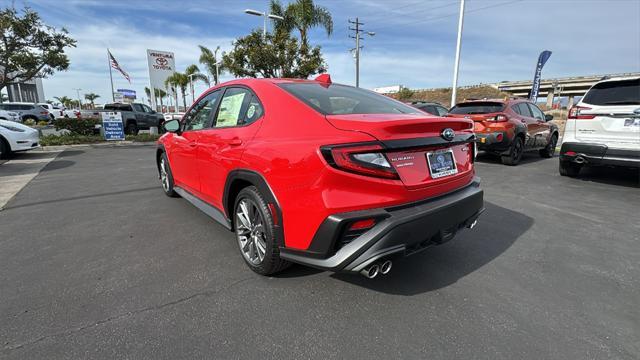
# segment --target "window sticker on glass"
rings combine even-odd
[[[237,126],[240,112],[246,92],[242,92],[234,95],[228,96],[224,96],[220,104],[220,107],[215,126],[218,127]]]
[[[255,105],[251,104],[247,111],[247,118],[253,118],[253,117],[255,114]]]

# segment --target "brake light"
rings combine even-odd
[[[499,122],[505,122],[509,120],[509,118],[505,115],[503,114],[499,114],[494,117],[494,121]]]
[[[399,179],[398,174],[388,161],[385,155],[380,151],[384,149],[379,145],[373,144],[371,145],[352,145],[322,148],[322,152],[329,164],[339,169],[358,174],[390,179]]]
[[[574,105],[569,111],[568,118],[569,119],[591,119],[595,118],[595,115],[584,115],[580,114],[581,110],[589,110],[592,108],[587,107]]]
[[[39,114],[44,115],[48,115],[48,111],[43,111]]]

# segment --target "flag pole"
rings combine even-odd
[[[111,89],[112,101],[115,102],[115,98],[114,91],[112,73],[111,58],[110,53],[108,48],[107,50],[108,54],[108,62],[110,77]]]

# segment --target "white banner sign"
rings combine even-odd
[[[165,80],[176,71],[175,68],[175,58],[173,53],[169,52],[153,50],[148,49],[147,52],[150,81],[150,86],[156,89],[166,90],[165,85]],[[170,87],[168,90],[168,94],[172,94]]]

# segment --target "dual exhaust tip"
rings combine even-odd
[[[375,278],[379,274],[385,275],[389,273],[392,267],[392,260],[386,260],[382,262],[374,264],[362,270],[361,274],[370,279]]]

